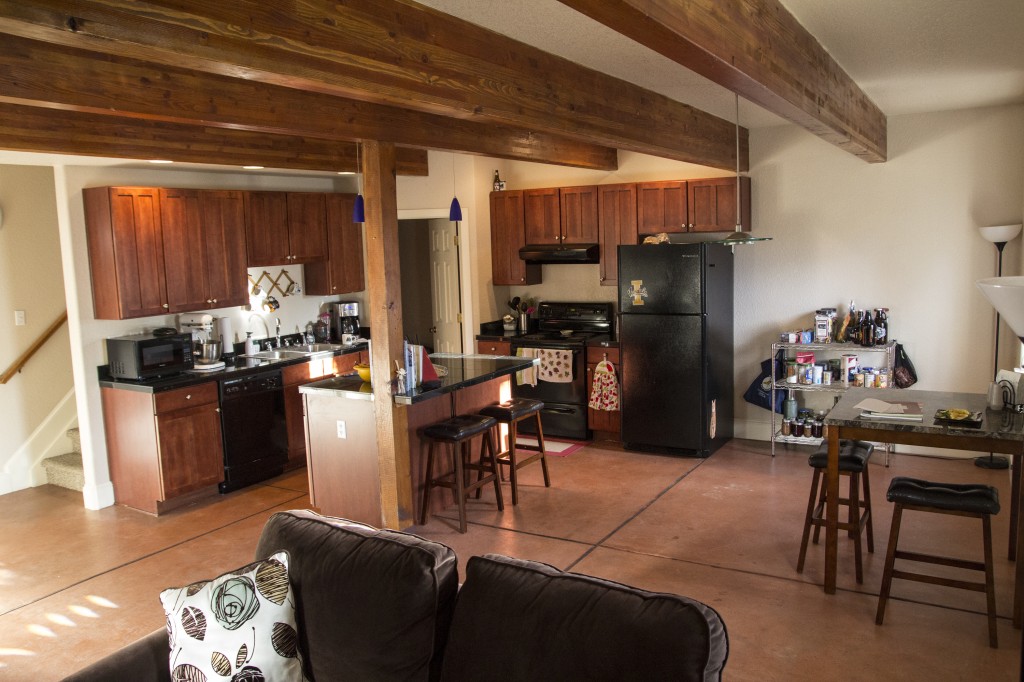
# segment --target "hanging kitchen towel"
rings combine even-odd
[[[517,385],[525,385],[536,386],[537,383],[538,367],[536,364],[527,369],[516,372],[516,379]],[[534,348],[525,348],[521,347],[517,349],[516,353],[517,357],[538,358],[540,353],[540,349]]]
[[[539,380],[555,383],[571,383],[573,379],[573,351],[560,349],[540,349],[540,365],[537,373]]]
[[[619,388],[615,368],[609,360],[603,360],[595,368],[591,392],[588,405],[591,409],[607,411],[619,411]]]

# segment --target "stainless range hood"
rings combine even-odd
[[[532,263],[555,264],[586,263],[595,264],[599,263],[599,244],[530,244],[521,248],[519,253],[522,260]]]

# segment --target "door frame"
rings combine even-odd
[[[464,354],[470,354],[474,352],[475,346],[475,335],[472,330],[476,329],[477,325],[472,304],[472,287],[466,284],[473,281],[473,275],[470,256],[471,250],[471,211],[463,206],[463,219],[460,223],[459,236],[459,259],[458,257],[460,289],[460,308],[462,315],[462,345]],[[397,220],[412,220],[449,219],[449,213],[447,208],[433,208],[429,209],[398,209]]]

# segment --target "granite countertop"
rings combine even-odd
[[[307,394],[325,394],[343,398],[373,401],[374,397],[370,383],[365,382],[356,374],[350,374],[332,377],[299,386],[299,392]]]
[[[953,434],[963,436],[1021,441],[1024,437],[1024,415],[1008,411],[987,409],[987,396],[982,394],[894,389],[851,388],[846,392],[824,420],[826,426],[833,425],[874,429],[881,428],[892,431],[938,435]],[[918,402],[922,404],[923,421],[902,421],[860,418],[861,409],[854,407],[865,398],[874,398],[888,402],[901,401]],[[936,423],[934,417],[937,410],[959,408],[983,414],[982,424],[979,428],[949,426],[944,423]]]
[[[435,366],[444,366],[447,370],[447,375],[441,379],[441,386],[433,389],[416,388],[406,392],[394,394],[395,403],[407,405],[429,400],[460,389],[504,376],[510,375],[539,363],[539,359],[517,357],[488,355],[435,353],[429,356]]]
[[[150,393],[156,393],[228,378],[235,378],[295,364],[301,364],[317,358],[327,357],[325,353],[314,356],[279,359],[260,359],[237,356],[222,369],[210,371],[186,372],[171,376],[141,381],[135,381],[124,379],[116,379],[110,376],[107,365],[98,367],[99,385],[103,388],[112,388]],[[345,355],[365,350],[368,346],[364,343],[341,349],[332,355],[336,356]]]

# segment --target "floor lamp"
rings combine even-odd
[[[997,260],[997,277],[1001,277],[1003,250],[1007,242],[1015,239],[1022,229],[1022,224],[983,227],[979,228],[982,237],[995,244],[998,253]],[[989,469],[1005,469],[1009,467],[1009,461],[1007,457],[991,454],[987,457],[979,457],[974,460],[976,466]],[[999,368],[999,358],[1000,314],[997,309],[994,339],[994,355],[993,382],[997,379]]]

